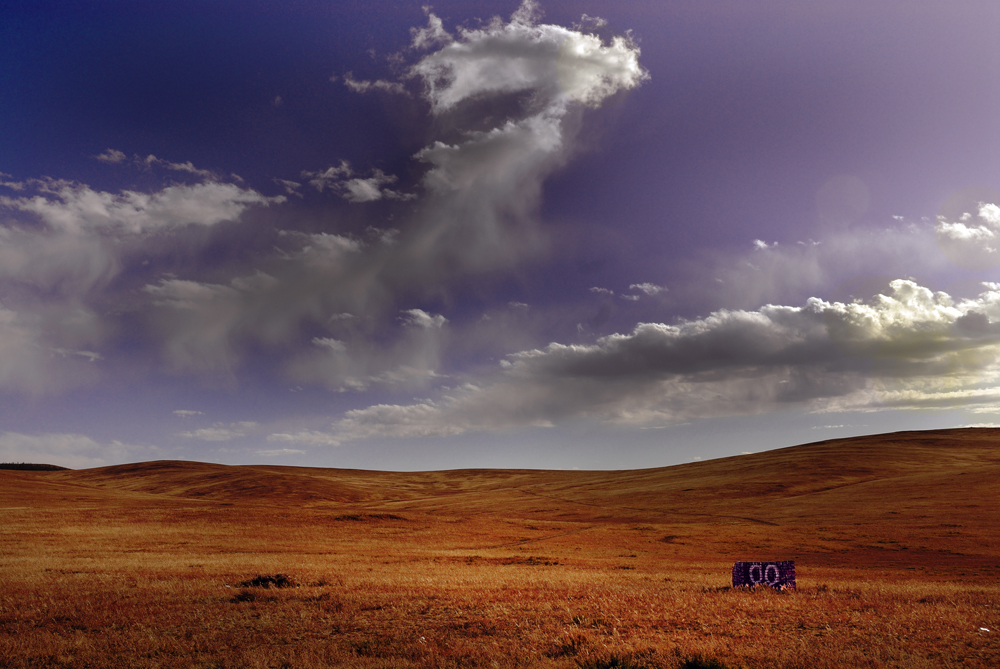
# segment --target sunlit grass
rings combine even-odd
[[[772,526],[751,520],[775,500],[764,495],[739,509],[705,495],[684,508],[684,491],[658,493],[653,483],[634,484],[634,495],[600,503],[601,479],[594,473],[574,492],[571,476],[516,483],[537,487],[522,496],[497,473],[489,486],[428,494],[425,475],[393,475],[392,494],[381,500],[369,491],[366,502],[288,501],[285,491],[269,495],[214,492],[215,499],[188,496],[181,480],[145,480],[168,491],[144,492],[120,473],[13,473],[0,479],[0,667],[640,667],[687,668],[1000,667],[1000,564],[996,549],[996,516],[972,525],[968,509],[948,505],[941,486],[881,488],[883,507],[873,510],[864,491],[818,523],[806,517],[822,508],[814,496],[784,497],[783,515]],[[736,558],[797,559],[797,591],[730,589],[730,567]],[[969,484],[958,497],[994,509],[998,494],[994,486]],[[297,587],[268,588],[240,586],[256,576],[287,575]],[[243,485],[269,488],[268,474],[236,470]],[[285,471],[282,486],[292,491],[294,472]],[[377,474],[358,473],[370,491]],[[336,484],[349,488],[350,474]]]

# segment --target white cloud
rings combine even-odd
[[[268,441],[289,442],[310,446],[328,446],[333,447],[341,445],[341,440],[330,434],[322,432],[305,430],[294,433],[276,433],[268,436]]]
[[[178,436],[206,441],[215,442],[227,441],[246,436],[257,427],[257,422],[245,421],[226,424],[222,423],[217,423],[209,428],[203,428],[191,431],[180,432]]]
[[[408,324],[427,329],[435,328],[439,329],[447,323],[447,319],[441,315],[432,315],[420,309],[411,309],[404,312],[406,315],[403,320]]]
[[[667,287],[660,286],[652,283],[644,282],[645,283],[631,284],[630,286],[630,290],[638,290],[649,296],[652,296],[667,291]]]
[[[436,141],[417,153],[417,158],[431,166],[422,179],[431,200],[413,244],[438,248],[425,256],[428,262],[445,262],[459,269],[476,267],[480,272],[513,262],[540,247],[542,241],[531,219],[539,200],[542,181],[564,161],[573,138],[563,123],[569,111],[580,104],[595,106],[609,95],[635,87],[648,76],[638,64],[639,50],[624,37],[605,45],[598,38],[551,25],[534,24],[535,5],[526,2],[506,24],[498,19],[480,29],[459,29],[457,38],[422,58],[410,71],[424,82],[425,96],[435,114],[448,120],[461,121],[460,106],[467,101],[502,100],[511,93],[530,93],[530,103],[518,112],[504,111],[502,122],[488,131],[464,131],[464,140],[455,144]]]
[[[585,13],[582,14],[580,23],[575,25],[577,30],[582,30],[590,27],[599,28],[606,26],[608,22],[604,19],[599,17],[592,17]]]
[[[615,295],[613,290],[601,287],[592,287],[588,290],[592,293],[598,294]]]
[[[6,173],[0,172],[0,186],[16,191],[24,190],[26,183],[19,181],[8,181],[2,180],[12,176]]]
[[[428,15],[428,25],[424,28],[411,28],[412,42],[413,48],[420,49],[429,48],[448,43],[453,39],[449,33],[444,29],[442,20],[432,13],[425,6],[425,11]]]
[[[358,203],[375,201],[385,199],[406,200],[415,198],[415,195],[400,193],[383,186],[397,182],[397,177],[390,175],[385,175],[381,170],[375,169],[371,177],[350,179],[342,183],[342,197],[351,202]]]
[[[951,265],[941,250],[932,224],[903,222],[880,228],[839,228],[830,231],[817,242],[791,243],[769,248],[766,252],[754,250],[747,253],[709,252],[676,261],[687,280],[671,285],[669,294],[662,295],[670,304],[703,310],[723,308],[752,309],[767,303],[797,303],[812,295],[836,291],[842,300],[847,297],[838,293],[859,291],[856,297],[866,300],[877,288],[858,281],[859,277],[886,276],[907,276],[917,267],[928,276],[949,271]]]
[[[301,188],[301,183],[289,180],[275,178],[273,181],[277,184],[283,187],[287,195],[293,195],[301,198],[302,196],[298,189]]]
[[[175,415],[183,418],[188,417],[199,415],[203,415],[203,412],[195,410],[174,410],[173,413]]]
[[[254,452],[258,455],[265,457],[277,457],[289,455],[300,455],[306,453],[303,450],[286,448],[281,449],[261,450]]]
[[[339,183],[345,177],[349,177],[354,173],[347,160],[342,160],[340,164],[336,166],[331,166],[321,172],[314,172],[302,171],[302,178],[310,177],[309,183],[321,192],[326,188]]]
[[[325,347],[335,352],[340,353],[348,351],[345,342],[331,338],[323,338],[317,337],[312,339],[312,343],[318,346]]]
[[[40,464],[50,464],[72,468],[86,468],[103,466],[126,460],[138,453],[145,454],[149,449],[141,449],[115,441],[108,444],[103,444],[83,435],[77,434],[52,433],[32,435],[10,432],[0,433],[0,462],[26,462]]]
[[[446,329],[447,319],[440,314],[431,314],[418,308],[404,311],[399,319],[405,331],[389,345],[376,345],[363,336],[351,332],[348,341],[327,337],[312,339],[315,349],[299,356],[290,363],[288,371],[292,378],[300,382],[321,383],[337,390],[363,390],[372,385],[405,386],[419,386],[436,377],[443,349],[448,337]]]
[[[615,92],[635,87],[648,76],[638,63],[639,49],[625,37],[616,37],[606,46],[598,37],[558,26],[535,24],[536,3],[525,1],[507,24],[495,20],[483,29],[460,29],[458,38],[422,60],[411,70],[424,80],[435,114],[447,111],[465,100],[487,94],[536,91],[544,105],[543,114],[559,116],[564,113],[566,104],[571,101],[594,105]]]
[[[123,162],[127,160],[126,154],[118,150],[108,148],[105,152],[93,157],[100,161],[114,164]]]
[[[362,252],[370,248],[358,241],[331,233],[285,235],[303,246],[298,250],[274,261],[272,274],[261,272],[232,279],[228,285],[203,283],[180,279],[165,279],[158,284],[144,286],[144,292],[153,298],[153,310],[149,315],[158,338],[162,340],[167,359],[176,370],[212,372],[233,370],[240,359],[241,342],[249,339],[272,345],[290,342],[297,333],[301,321],[309,319],[332,327],[343,321],[335,316],[369,310],[371,302],[382,298],[381,287],[365,264],[377,260],[379,245],[366,257]]]
[[[449,422],[447,410],[432,403],[421,403],[407,406],[381,404],[360,410],[349,411],[337,426],[344,439],[357,439],[377,436],[384,437],[412,437],[445,436],[462,434],[471,428],[468,424]]]
[[[980,219],[994,228],[1000,228],[1000,206],[993,203],[980,202],[978,213]]]
[[[369,81],[353,79],[353,72],[347,72],[343,78],[344,84],[353,91],[362,94],[374,91],[378,91],[390,93],[407,95],[408,94],[405,88],[401,83],[382,80]]]
[[[944,215],[938,215],[936,230],[942,249],[956,264],[973,269],[988,268],[1000,263],[1000,206],[991,202],[978,202],[974,212],[966,211],[956,220],[950,220]]]
[[[387,175],[378,169],[373,169],[370,176],[366,178],[356,177],[354,171],[347,161],[341,161],[339,165],[330,167],[321,172],[313,172],[303,171],[302,176],[309,179],[309,183],[321,192],[328,189],[338,194],[346,200],[353,203],[360,203],[376,201],[384,199],[399,200],[406,200],[415,199],[415,195],[402,193],[384,187],[399,180],[393,175]]]
[[[951,262],[966,269],[978,270],[989,269],[1000,265],[1000,190],[973,187],[953,192],[945,201],[937,213],[935,231],[940,249]]]
[[[266,197],[255,191],[224,183],[210,182],[191,185],[173,185],[151,194],[125,190],[118,194],[92,190],[89,186],[69,181],[45,179],[31,181],[37,192],[34,197],[18,197],[0,196],[0,206],[35,214],[53,231],[77,234],[106,231],[114,233],[137,234],[163,228],[190,225],[214,225],[222,221],[235,220],[249,207],[284,202],[284,196]]]
[[[206,180],[214,181],[218,178],[212,171],[195,167],[191,161],[186,161],[183,163],[179,163],[167,161],[150,154],[144,159],[135,158],[146,166],[160,165],[174,171],[185,172]]]
[[[499,374],[476,385],[467,384],[439,398],[410,405],[379,405],[346,413],[328,434],[331,441],[387,436],[444,436],[472,431],[548,425],[572,418],[594,418],[607,422],[644,426],[672,424],[698,417],[755,413],[796,405],[815,411],[851,410],[965,408],[996,405],[1000,399],[1000,285],[984,284],[985,291],[974,300],[956,301],[944,293],[935,293],[909,280],[895,280],[887,295],[878,295],[866,303],[827,302],[813,297],[800,307],[768,305],[757,310],[721,310],[704,318],[671,324],[641,323],[630,333],[607,336],[587,345],[550,344],[546,347],[514,353]]]
[[[432,27],[418,39],[422,46],[444,45],[425,55],[409,72],[424,81],[426,97],[450,141],[433,141],[414,156],[428,166],[422,180],[424,194],[394,230],[366,243],[335,236],[288,234],[283,239],[303,246],[267,263],[253,276],[212,284],[171,277],[146,289],[158,306],[154,329],[163,339],[168,357],[176,367],[191,370],[232,370],[248,340],[275,344],[292,343],[305,322],[329,329],[328,333],[311,332],[305,341],[341,341],[349,356],[323,343],[289,363],[293,379],[325,383],[337,388],[362,388],[371,383],[409,383],[435,375],[444,328],[405,328],[394,343],[371,347],[366,333],[389,324],[397,312],[396,295],[434,293],[465,276],[505,269],[544,249],[546,243],[535,218],[544,179],[563,163],[574,138],[563,122],[572,109],[599,104],[606,96],[635,87],[647,76],[638,63],[639,50],[624,37],[606,45],[597,38],[555,26],[534,24],[532,4],[526,3],[507,24],[497,19],[479,30],[459,30],[456,38],[446,40]],[[319,191],[331,191],[352,202],[412,198],[390,188],[397,178],[375,169],[360,174],[345,160],[324,170],[301,175]],[[483,105],[495,102],[504,109],[496,128],[468,130],[458,107],[472,98]],[[531,105],[515,110],[507,109],[509,92],[530,94]],[[332,318],[343,312],[359,317],[353,325]]]
[[[158,254],[163,239],[153,240],[153,233],[181,229],[190,225],[211,226],[225,220],[237,220],[247,208],[282,202],[284,197],[273,198],[230,184],[209,182],[193,185],[173,185],[152,193],[125,190],[117,194],[95,190],[83,184],[63,180],[35,179],[25,182],[20,190],[35,191],[26,195],[0,197],[0,208],[29,215],[37,221],[10,219],[0,226],[0,281],[10,281],[21,287],[18,310],[22,319],[34,319],[39,330],[32,336],[44,350],[68,350],[97,359],[101,351],[81,347],[99,345],[113,328],[109,315],[102,315],[90,305],[135,258]],[[119,162],[121,152],[110,149],[100,156],[101,160]],[[188,163],[170,164],[175,169],[199,171]],[[48,388],[48,382],[30,385]]]
[[[64,357],[67,356],[79,356],[88,360],[89,362],[93,363],[99,360],[103,360],[103,356],[100,354],[92,351],[80,350],[68,350],[64,348],[56,348],[52,349],[54,353]]]

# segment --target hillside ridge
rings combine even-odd
[[[771,525],[830,514],[829,509],[857,508],[859,513],[874,513],[889,500],[915,508],[928,505],[924,501],[940,494],[976,506],[974,499],[995,499],[994,482],[1000,474],[1000,429],[968,428],[902,432],[822,441],[751,454],[654,468],[627,470],[583,470],[469,469],[414,472],[400,472],[269,465],[229,465],[171,460],[124,464],[90,469],[17,473],[53,485],[62,484],[136,496],[238,504],[292,504],[323,507],[344,505],[391,512],[406,508],[436,513],[491,513],[502,508],[513,514],[536,513],[547,506],[564,505],[563,513],[591,517],[603,510],[617,518],[642,515],[732,518]]]

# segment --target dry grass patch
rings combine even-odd
[[[753,484],[740,471],[726,479],[718,462],[679,477],[675,469],[634,472],[484,472],[408,474],[181,465],[100,472],[0,472],[0,667],[545,667],[762,668],[1000,667],[1000,564],[996,515],[983,512],[1000,502],[990,471],[998,452],[980,439],[963,451],[949,432],[933,468],[905,459],[906,444],[890,440],[894,457],[861,458],[857,450],[779,450],[776,467],[790,470],[783,488],[768,483],[767,460],[757,458]],[[729,576],[734,559],[797,559],[798,591],[730,589]],[[957,462],[962,488],[946,487],[941,461]],[[710,482],[728,489],[716,499],[704,491]],[[934,449],[925,441],[914,447],[915,459]],[[825,487],[810,466],[838,484]],[[833,470],[836,461],[851,461],[853,469]],[[324,490],[356,501],[322,498]]]

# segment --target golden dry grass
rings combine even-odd
[[[0,667],[608,667],[677,667],[692,657],[715,658],[729,667],[999,667],[1000,658],[1000,430],[976,429],[897,434],[827,442],[759,454],[658,469],[619,472],[473,471],[402,473],[162,462],[63,472],[0,472]],[[794,592],[729,590],[731,564],[738,559],[795,559],[800,587]],[[240,588],[242,580],[277,573],[290,574],[300,587],[280,589]]]

